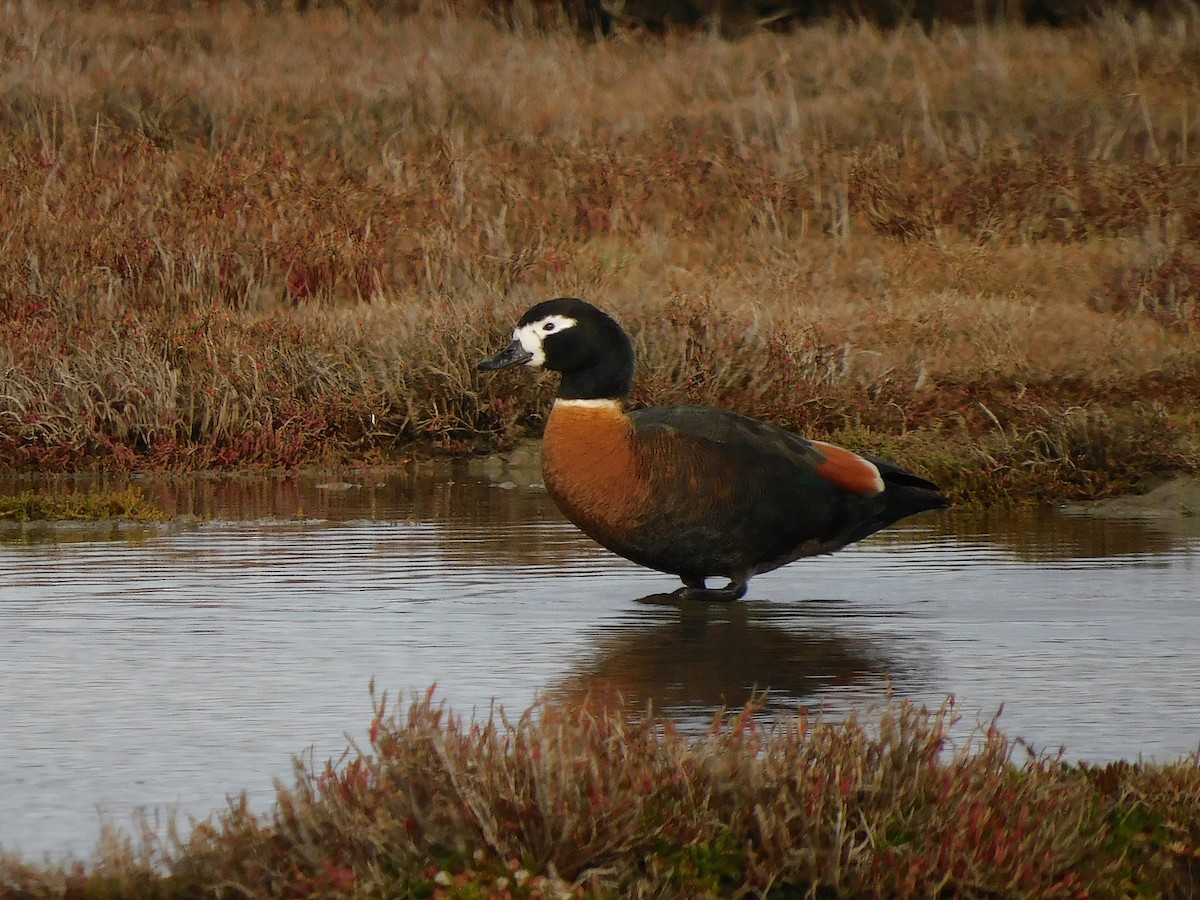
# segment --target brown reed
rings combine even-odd
[[[1200,331],[1197,318],[1199,16],[1186,10],[1161,19],[1106,16],[1082,28],[816,26],[728,41],[711,32],[587,39],[568,26],[430,3],[405,15],[355,3],[307,10],[233,3],[156,12],[130,4],[31,2],[0,8],[0,76],[6,85],[0,132],[0,467],[18,470],[249,468],[485,451],[537,430],[549,383],[479,378],[472,370],[526,305],[550,295],[580,294],[614,310],[639,339],[638,401],[724,404],[818,436],[885,452],[946,483],[959,500],[1002,502],[1094,497],[1129,489],[1156,475],[1200,469]]]

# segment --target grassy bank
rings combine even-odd
[[[144,521],[163,519],[163,513],[136,488],[124,488],[61,492],[25,491],[18,494],[0,497],[0,524],[7,522],[55,521],[100,521],[114,519]]]
[[[238,800],[218,818],[170,844],[140,844],[110,836],[94,865],[49,866],[0,858],[0,894],[27,897],[400,897],[728,896],[1045,897],[1191,896],[1200,875],[1200,765],[1195,758],[1175,762],[1078,766],[1009,741],[993,722],[956,747],[950,735],[957,718],[951,703],[932,711],[897,702],[864,719],[835,725],[803,717],[768,727],[755,724],[752,708],[720,718],[705,737],[685,741],[666,719],[629,716],[599,704],[531,710],[514,721],[497,712],[485,721],[464,722],[426,699],[396,713],[380,704],[365,750],[315,773],[299,769],[295,785],[279,788],[274,811],[256,817]]]
[[[506,25],[468,9],[432,5],[408,17],[380,17],[364,7],[266,12],[230,3],[156,15],[118,5],[28,3],[0,7],[0,156],[0,466],[16,470],[256,468],[489,450],[537,430],[550,385],[514,375],[481,379],[473,370],[527,304],[554,294],[579,294],[609,307],[638,335],[638,402],[724,404],[805,432],[888,454],[945,483],[958,500],[1015,501],[1102,497],[1166,472],[1200,472],[1200,167],[1200,17],[1111,20],[1069,30],[821,25],[789,34],[753,34],[737,42],[702,33],[586,41],[569,28]]]

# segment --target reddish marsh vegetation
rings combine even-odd
[[[1070,30],[822,25],[788,34],[754,33],[735,43],[706,33],[585,40],[570,28],[503,23],[468,5],[432,4],[409,16],[378,15],[366,5],[296,12],[220,3],[155,14],[125,5],[28,3],[0,8],[0,155],[0,465],[14,469],[273,467],[492,448],[537,428],[549,385],[517,378],[481,379],[471,370],[527,304],[553,294],[579,294],[612,308],[639,337],[639,401],[725,404],[797,429],[883,452],[947,484],[960,500],[1091,497],[1126,489],[1151,475],[1200,469],[1200,316],[1196,284],[1200,230],[1200,20],[1193,11],[1160,20],[1111,18]]]
[[[258,817],[237,800],[218,818],[168,846],[109,839],[94,868],[34,866],[0,858],[0,890],[28,897],[72,897],[723,896],[736,895],[930,897],[1102,897],[1191,895],[1200,876],[1200,767],[1196,760],[1078,767],[1011,742],[992,723],[955,748],[953,704],[932,711],[897,702],[865,719],[835,725],[805,718],[758,726],[751,708],[719,718],[706,736],[687,741],[660,717],[634,717],[600,704],[533,709],[514,721],[499,713],[479,722],[461,721],[427,699],[388,715],[382,702],[370,729],[370,747],[318,772],[300,769],[294,786],[278,788],[275,810]]]

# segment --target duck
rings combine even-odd
[[[628,332],[609,314],[581,298],[560,297],[536,303],[519,318],[505,347],[476,365],[483,372],[522,366],[557,371],[562,377],[545,425],[541,452],[545,488],[563,515],[598,544],[638,565],[678,577],[683,585],[668,596],[681,601],[735,601],[744,598],[751,578],[803,558],[835,552],[911,515],[950,506],[935,484],[890,462],[797,434],[730,410],[701,406],[629,408],[636,356]],[[725,579],[725,585],[709,586],[710,579]]]

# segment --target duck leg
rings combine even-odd
[[[710,588],[706,587],[704,578],[683,578],[684,586],[673,592],[674,596],[682,600],[690,601],[731,602],[741,599],[747,592],[747,578],[732,578],[727,586],[723,588]]]

